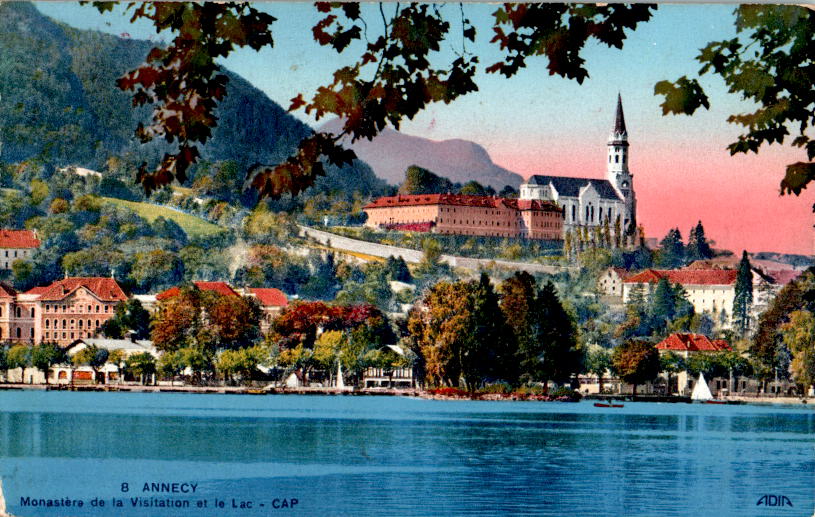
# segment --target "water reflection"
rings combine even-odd
[[[115,496],[122,480],[191,478],[199,481],[202,496],[212,498],[229,494],[248,499],[264,498],[273,493],[295,495],[303,502],[294,513],[344,515],[396,512],[405,515],[442,515],[516,513],[540,515],[759,515],[754,502],[763,493],[784,493],[800,508],[813,508],[812,475],[801,475],[814,472],[815,419],[812,410],[742,406],[713,408],[695,405],[630,404],[611,413],[588,404],[444,402],[389,398],[335,397],[230,397],[214,395],[155,395],[22,392],[0,394],[0,467],[10,511],[24,516],[18,497],[41,486],[56,493]],[[124,508],[119,515],[157,515],[149,511]],[[71,515],[108,515],[87,508]],[[183,511],[177,515],[219,515]],[[67,515],[58,511],[36,515]],[[239,515],[268,515],[249,511]]]

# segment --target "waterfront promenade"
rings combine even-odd
[[[263,387],[231,386],[149,385],[127,384],[118,385],[114,384],[102,385],[56,385],[9,383],[0,383],[0,391],[8,390],[58,391],[154,393],[230,394],[249,395],[323,395],[346,396],[382,396],[415,397],[439,400],[463,398],[435,394],[419,389],[366,388],[304,387],[294,388],[270,385]],[[718,399],[731,403],[756,404],[805,405],[809,403],[815,409],[815,400],[811,401],[797,397],[751,396],[729,396]],[[636,402],[671,403],[690,403],[689,397],[657,397],[642,395],[636,397]],[[481,394],[471,398],[475,400],[525,400],[518,397],[489,394]],[[632,395],[591,395],[584,397],[588,400],[612,399],[623,401],[632,401]],[[526,400],[539,400],[536,398],[530,398]]]

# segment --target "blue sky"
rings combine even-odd
[[[719,77],[704,77],[702,81],[713,106],[692,116],[663,116],[653,89],[656,81],[695,75],[701,65],[693,59],[708,42],[735,36],[733,5],[661,5],[651,20],[630,33],[622,51],[590,43],[583,54],[591,77],[582,84],[548,75],[544,58],[530,58],[527,67],[511,80],[481,72],[477,79],[480,90],[448,105],[434,105],[401,126],[404,132],[437,140],[463,138],[483,144],[496,163],[527,176],[534,173],[600,177],[604,176],[605,142],[612,124],[617,92],[622,94],[631,145],[631,160],[645,233],[659,237],[676,225],[684,232],[702,218],[710,235],[732,249],[769,250],[813,253],[812,191],[798,198],[776,196],[785,164],[806,158],[788,147],[764,148],[759,155],[730,157],[725,148],[741,131],[725,121],[728,115],[749,110],[752,106],[728,91]],[[332,71],[359,55],[359,51],[340,56],[312,41],[311,28],[320,17],[311,3],[256,3],[279,20],[273,25],[275,48],[259,51],[239,50],[224,62],[227,67],[241,75],[284,107],[300,92],[308,97],[319,85],[330,84]],[[38,3],[38,8],[45,14],[73,26],[143,39],[160,39],[148,23],[131,24],[120,12],[101,15],[94,8],[73,3]],[[493,4],[464,4],[465,12],[477,28],[477,42],[469,45],[480,56],[482,69],[498,59],[497,46],[490,44]],[[363,13],[369,23],[369,37],[373,37],[381,24],[376,4],[364,4]],[[452,35],[461,33],[455,27],[460,15],[457,3],[441,7],[454,25]],[[314,127],[320,124],[300,111],[293,114]],[[441,63],[451,55],[449,46],[439,56]],[[776,222],[772,231],[766,231],[768,217]],[[449,45],[460,46],[461,40],[452,36]],[[748,199],[753,209],[744,210]]]

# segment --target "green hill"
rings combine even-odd
[[[161,140],[142,145],[134,138],[134,130],[138,122],[149,120],[150,107],[132,109],[130,94],[120,91],[114,84],[119,76],[143,62],[153,43],[121,38],[96,31],[75,29],[46,17],[30,3],[7,2],[0,4],[0,133],[3,161],[13,163],[36,157],[55,167],[73,165],[104,171],[109,157],[130,155],[134,164],[144,160],[154,165],[168,149]],[[301,139],[312,132],[311,128],[294,118],[262,92],[237,75],[228,71],[228,95],[218,108],[219,126],[214,130],[211,140],[201,150],[203,159],[212,162],[229,160],[236,162],[242,171],[254,163],[276,164],[290,156]],[[344,192],[351,186],[364,194],[377,194],[386,187],[365,163],[358,161],[343,169],[328,167],[328,177],[319,179],[318,190]],[[233,188],[241,190],[243,175]]]
[[[225,229],[195,216],[180,212],[164,206],[155,205],[150,203],[135,202],[112,198],[102,197],[105,202],[130,209],[151,223],[156,219],[160,217],[174,221],[192,238],[212,236],[226,231]]]

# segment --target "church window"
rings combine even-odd
[[[573,223],[576,219],[576,205],[572,205],[572,209],[571,220]]]
[[[21,329],[18,327],[16,330],[16,336],[17,338],[21,338]]]
[[[30,317],[33,318],[35,317],[35,309],[32,307],[30,311]]]
[[[22,308],[18,307],[16,309],[16,317],[19,318],[21,317],[21,309]]]
[[[30,338],[34,339],[34,328],[32,328],[34,327],[30,328],[30,333],[29,331],[30,337]]]

